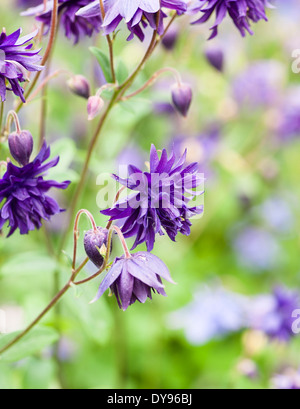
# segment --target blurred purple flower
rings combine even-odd
[[[298,371],[292,368],[287,368],[283,373],[275,375],[272,380],[273,389],[274,388],[280,390],[299,390],[300,388],[300,368]]]
[[[243,37],[245,36],[247,32],[252,35],[254,33],[251,29],[251,22],[257,22],[262,19],[268,22],[265,8],[270,5],[267,0],[197,0],[191,3],[190,13],[194,14],[200,12],[204,14],[193,24],[204,23],[210,19],[211,15],[215,13],[216,17],[215,23],[211,28],[212,32],[210,39],[216,37],[218,33],[218,28],[228,14],[231,18]]]
[[[36,31],[24,37],[20,37],[22,30],[20,29],[7,36],[4,28],[0,36],[0,97],[2,101],[6,101],[6,91],[9,90],[21,98],[22,102],[25,102],[24,91],[20,84],[28,79],[28,75],[27,71],[33,72],[40,71],[44,68],[37,64],[43,59],[38,54],[41,50],[32,50],[33,44],[27,44],[37,35],[38,31]]]
[[[186,151],[182,156],[178,156],[174,151],[170,158],[164,148],[160,158],[154,145],[152,145],[150,155],[150,172],[143,172],[131,164],[128,168],[129,178],[123,179],[116,175],[112,176],[120,183],[133,191],[126,199],[120,200],[110,209],[105,210],[100,213],[110,217],[110,221],[120,220],[125,238],[136,236],[133,248],[145,242],[149,252],[153,249],[156,234],[164,235],[166,233],[174,242],[178,233],[189,235],[191,224],[190,218],[203,212],[203,206],[189,207],[189,202],[204,192],[192,190],[202,185],[203,177],[198,172],[198,163],[186,164]]]
[[[152,254],[147,252],[140,252],[132,254],[130,258],[124,257],[116,258],[110,270],[102,282],[97,295],[94,301],[98,300],[109,287],[116,297],[120,308],[125,311],[128,307],[136,302],[145,303],[148,298],[152,299],[152,291],[164,296],[166,296],[161,278],[174,284],[167,267],[159,258]]]
[[[260,272],[266,270],[271,270],[278,265],[278,261],[280,254],[280,247],[277,241],[272,234],[262,228],[252,227],[247,227],[243,230],[234,234],[234,241],[233,245],[235,249],[237,257],[241,264],[242,265],[254,271]]]
[[[158,28],[158,32],[161,36],[164,30],[164,26],[163,21],[166,15],[162,10],[163,8],[175,10],[179,13],[184,13],[187,9],[187,4],[186,0],[108,0],[104,0],[104,4],[105,16],[103,24],[104,33],[109,34],[117,29],[123,19],[131,33],[127,40],[131,40],[136,35],[142,42],[144,39],[144,34],[143,30],[149,25],[153,29]],[[100,15],[101,13],[99,0],[96,0],[91,3],[77,12],[77,16],[88,18],[93,18]],[[157,22],[157,14],[160,10],[158,25]]]
[[[154,105],[154,110],[155,114],[159,115],[163,115],[172,116],[177,113],[176,112],[174,107],[171,103],[165,102],[156,102]]]
[[[242,106],[254,108],[258,106],[274,105],[278,99],[279,96],[280,86],[283,80],[283,72],[281,64],[276,61],[264,60],[253,63],[243,72],[235,78],[232,85],[233,95],[237,102]]]
[[[212,340],[222,338],[232,333],[237,332],[245,328],[247,323],[245,311],[245,306],[247,298],[228,291],[221,287],[213,288],[205,287],[194,294],[194,299],[190,304],[183,308],[170,314],[168,318],[168,325],[173,329],[183,329],[186,337],[191,344],[196,345],[203,345]]]
[[[8,236],[10,236],[19,228],[21,235],[26,234],[30,231],[38,229],[42,226],[42,219],[49,220],[54,215],[62,211],[57,202],[46,194],[51,188],[65,189],[69,186],[70,182],[66,181],[62,183],[57,182],[53,180],[45,180],[44,176],[49,169],[55,167],[59,161],[59,157],[52,159],[47,163],[43,163],[50,157],[50,149],[45,142],[38,155],[33,161],[21,168],[12,164],[10,161],[7,166],[7,170],[0,182],[0,231],[8,220],[10,229]],[[5,203],[1,204],[5,198]]]
[[[279,108],[278,114],[279,116],[277,131],[279,138],[283,141],[288,141],[300,136],[300,87],[295,87],[289,91],[287,95],[283,100]]]
[[[81,38],[85,36],[91,37],[94,32],[99,32],[102,24],[102,20],[100,15],[87,18],[83,18],[76,15],[77,11],[91,2],[88,0],[59,0],[58,12],[60,19],[60,23],[64,28],[66,37],[69,39],[74,39],[74,44],[78,43]],[[45,11],[43,1],[39,6],[29,9],[21,14],[24,16],[35,16],[37,20],[43,22],[48,29],[50,27],[53,8],[53,0],[48,0],[46,9]]]
[[[193,138],[191,137],[178,136],[173,138],[170,144],[173,148],[177,155],[183,154],[184,150],[187,149],[187,160],[189,163],[193,162],[197,162],[199,166],[199,172],[204,173],[206,179],[209,179],[213,172],[210,165],[216,154],[218,150],[220,141],[220,131],[219,126],[215,125],[216,126],[212,126],[198,136]]]
[[[132,165],[138,168],[143,168],[145,164],[146,158],[146,154],[136,145],[132,144],[123,149],[118,156],[117,161],[118,175],[123,178],[127,176],[128,174],[128,166]]]
[[[17,0],[17,5],[21,8],[25,8],[32,7],[40,5],[43,0]]]
[[[272,197],[268,199],[260,206],[259,205],[258,211],[268,225],[277,231],[281,233],[285,233],[290,231],[294,224],[294,219],[291,207],[287,201],[278,196],[279,197]]]
[[[290,338],[294,336],[292,329],[293,323],[296,320],[292,316],[293,311],[300,309],[300,300],[299,293],[294,292],[281,287],[274,288],[273,294],[267,295],[261,295],[253,299],[249,305],[249,327],[263,332],[271,338],[286,342],[290,340]]]

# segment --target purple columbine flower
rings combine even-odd
[[[251,27],[251,22],[257,22],[262,19],[268,22],[265,8],[270,5],[267,0],[197,0],[191,5],[190,12],[193,14],[199,12],[203,14],[194,24],[207,22],[214,12],[216,16],[215,24],[211,28],[212,32],[210,39],[216,37],[218,33],[218,27],[223,21],[228,14],[231,18],[243,37],[248,33],[253,34]]]
[[[144,39],[144,34],[143,29],[149,25],[154,29],[158,28],[158,33],[162,34],[164,30],[163,20],[167,16],[162,10],[163,8],[175,10],[180,14],[181,14],[187,11],[187,0],[104,0],[103,3],[104,4],[105,16],[103,23],[104,34],[109,34],[117,29],[117,28],[123,19],[131,33],[128,39],[129,41],[136,35],[142,42]],[[77,15],[82,17],[91,18],[101,15],[100,4],[99,0],[96,0],[78,12]],[[157,14],[160,10],[159,20],[157,25]]]
[[[177,156],[173,150],[172,156],[168,157],[167,150],[163,150],[160,159],[154,145],[152,145],[150,155],[150,172],[144,172],[131,165],[127,168],[129,176],[126,180],[114,175],[112,176],[120,183],[133,191],[126,199],[120,200],[110,209],[105,210],[100,213],[109,216],[111,221],[118,220],[125,238],[136,236],[133,249],[145,241],[149,252],[153,249],[156,234],[164,235],[166,233],[174,242],[178,233],[189,235],[191,224],[190,218],[203,212],[203,206],[189,206],[189,202],[204,192],[197,189],[203,182],[203,176],[197,173],[198,169],[198,163],[185,164],[187,151],[181,156]]]
[[[110,270],[102,282],[97,295],[94,301],[98,300],[109,287],[116,297],[120,308],[125,311],[128,307],[136,302],[145,303],[148,298],[152,299],[152,292],[156,292],[161,295],[166,296],[161,278],[174,284],[167,267],[157,256],[147,252],[139,252],[131,255],[130,258],[124,257],[116,258]]]
[[[90,3],[90,0],[59,0],[58,14],[59,14],[61,24],[64,28],[66,37],[69,39],[74,39],[74,43],[77,44],[81,37],[87,36],[91,37],[94,32],[99,32],[101,27],[102,21],[100,14],[89,18],[83,18],[76,15],[79,10]],[[21,14],[24,16],[35,16],[37,20],[43,22],[48,29],[50,27],[53,8],[53,0],[48,0],[47,5],[45,10],[43,2],[38,6],[30,9]]]
[[[39,153],[35,159],[23,167],[18,167],[9,162],[7,166],[7,170],[0,182],[0,230],[8,220],[10,229],[8,237],[12,235],[18,227],[21,234],[26,234],[34,229],[38,229],[42,226],[41,219],[49,220],[54,215],[62,211],[57,202],[46,194],[51,188],[66,189],[70,182],[66,181],[62,183],[57,182],[53,180],[44,180],[45,172],[58,164],[59,157],[52,159],[47,163],[43,163],[50,157],[50,148],[44,143]],[[6,199],[5,203],[2,202]]]
[[[20,37],[22,30],[20,29],[7,36],[4,28],[0,36],[0,97],[2,101],[6,101],[6,90],[12,91],[15,95],[20,97],[24,103],[25,99],[23,95],[24,91],[20,84],[28,79],[28,71],[34,72],[42,70],[43,67],[37,64],[41,61],[41,57],[38,54],[41,50],[32,50],[33,44],[27,44],[37,35],[38,31],[36,31],[24,37]]]

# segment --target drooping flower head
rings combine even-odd
[[[205,23],[210,19],[211,15],[215,13],[216,17],[215,23],[211,28],[212,32],[210,39],[216,37],[218,33],[218,27],[223,21],[228,14],[244,38],[247,32],[252,35],[254,33],[251,29],[251,22],[257,22],[262,19],[267,21],[266,11],[266,7],[270,5],[267,0],[195,0],[190,10],[192,14],[199,12],[203,14],[195,23]]]
[[[60,17],[60,23],[64,28],[66,37],[70,39],[74,39],[74,44],[78,43],[81,37],[87,36],[91,37],[95,31],[99,33],[102,21],[100,14],[89,18],[83,18],[76,15],[78,10],[90,3],[90,0],[59,0],[58,13]],[[53,0],[48,0],[47,5],[45,10],[43,2],[38,6],[27,10],[27,11],[21,14],[24,16],[35,16],[37,20],[43,22],[49,29],[51,22],[53,7]]]
[[[127,40],[130,40],[136,35],[139,39],[143,41],[144,37],[143,29],[147,27],[148,25],[154,29],[158,28],[158,33],[162,35],[164,28],[163,21],[166,16],[163,10],[164,9],[174,10],[181,14],[187,11],[187,0],[104,0],[103,2],[105,14],[103,25],[104,33],[109,34],[117,29],[117,28],[123,19],[131,33]],[[88,18],[92,18],[101,15],[100,2],[96,0],[79,11],[76,15]],[[161,12],[158,16],[157,12]],[[157,22],[157,15],[159,18]]]
[[[42,60],[39,55],[40,50],[32,50],[33,44],[28,44],[37,34],[38,30],[24,37],[20,37],[22,30],[19,29],[8,36],[4,29],[0,36],[0,97],[2,101],[6,101],[6,92],[7,90],[11,91],[24,102],[25,100],[23,95],[24,91],[20,84],[28,79],[28,71],[33,72],[42,70],[42,67],[38,63]]]
[[[55,167],[59,161],[59,157],[53,159],[46,163],[50,155],[50,148],[44,143],[38,155],[33,161],[22,167],[19,167],[10,162],[7,165],[7,170],[0,182],[0,230],[8,220],[10,229],[8,236],[10,236],[19,228],[21,235],[26,234],[30,231],[38,229],[42,226],[42,219],[49,220],[54,215],[62,211],[56,201],[46,194],[51,188],[66,189],[70,182],[66,181],[62,183],[57,182],[53,180],[45,180],[44,176],[49,169]]]
[[[166,149],[162,151],[160,159],[154,145],[152,145],[150,156],[150,172],[143,172],[132,165],[128,167],[129,178],[125,179],[112,175],[117,181],[133,191],[127,198],[120,200],[110,209],[100,212],[105,215],[110,216],[111,220],[119,220],[125,238],[136,236],[133,248],[145,241],[149,252],[153,249],[156,234],[164,235],[166,233],[174,242],[178,233],[189,235],[191,224],[190,218],[203,212],[203,206],[190,206],[190,202],[203,192],[198,190],[203,182],[203,177],[198,172],[198,163],[185,164],[187,151],[181,156],[177,156],[174,151],[169,158]]]
[[[169,282],[174,283],[166,266],[157,256],[147,252],[139,252],[131,255],[130,258],[124,257],[116,258],[110,270],[102,282],[97,295],[94,301],[98,300],[109,287],[116,297],[120,308],[125,311],[128,307],[136,302],[145,303],[148,298],[152,299],[152,292],[156,292],[161,295],[166,296],[161,278]]]

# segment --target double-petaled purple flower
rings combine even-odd
[[[157,256],[147,252],[139,252],[131,255],[130,258],[124,257],[116,258],[110,270],[102,282],[97,295],[94,301],[98,300],[109,287],[116,297],[120,308],[125,311],[128,307],[137,301],[144,304],[148,298],[152,299],[152,292],[156,292],[161,295],[166,296],[161,278],[169,282],[174,283],[166,266]]]
[[[36,36],[37,31],[20,38],[21,28],[9,35],[7,35],[4,29],[0,36],[0,97],[2,101],[6,101],[6,91],[8,90],[13,91],[14,94],[20,97],[23,102],[26,102],[23,95],[24,91],[20,84],[28,79],[28,71],[34,72],[42,70],[42,67],[38,64],[42,58],[38,54],[40,50],[32,50],[33,44],[27,44]]]
[[[131,40],[136,35],[142,42],[144,38],[143,29],[149,25],[154,29],[158,29],[158,33],[162,34],[164,30],[164,26],[163,21],[166,15],[163,11],[164,8],[174,10],[181,14],[187,11],[187,0],[104,0],[103,2],[105,14],[103,25],[104,33],[109,34],[117,29],[117,28],[123,19],[131,33],[128,39]],[[101,15],[100,2],[96,0],[78,12],[77,15],[88,18],[92,18]]]
[[[62,211],[57,202],[46,194],[51,188],[66,189],[70,182],[68,181],[61,183],[51,180],[44,180],[45,173],[51,168],[56,166],[59,160],[59,156],[45,164],[50,155],[50,148],[44,143],[38,155],[33,161],[22,167],[16,166],[10,162],[7,166],[7,170],[0,182],[0,230],[8,220],[10,229],[8,237],[12,235],[18,227],[21,234],[26,234],[30,231],[38,229],[42,226],[42,219],[48,220],[54,215]]]
[[[212,14],[215,13],[216,17],[215,23],[211,28],[212,32],[210,39],[214,38],[218,33],[218,27],[223,21],[226,16],[229,15],[240,32],[242,36],[245,36],[247,32],[252,35],[253,33],[251,29],[251,22],[257,22],[262,19],[267,21],[266,11],[266,7],[270,6],[267,0],[195,0],[189,11],[193,14],[199,12],[203,13],[200,19],[194,23],[204,23],[209,20]]]
[[[129,178],[125,179],[112,175],[117,181],[133,191],[127,198],[120,200],[110,209],[100,212],[110,217],[111,221],[118,220],[125,238],[136,236],[134,248],[145,241],[148,251],[153,250],[156,234],[164,235],[166,233],[174,242],[178,233],[189,235],[191,224],[190,218],[203,212],[203,206],[190,206],[191,200],[195,200],[197,196],[203,193],[199,188],[203,182],[203,175],[198,173],[198,163],[186,164],[186,152],[181,156],[177,156],[174,151],[169,158],[166,149],[162,151],[160,159],[154,145],[152,145],[150,156],[150,172],[143,172],[132,165],[128,167]]]
[[[99,32],[101,27],[102,20],[100,14],[96,16],[85,18],[76,15],[79,9],[89,4],[90,0],[59,0],[58,14],[59,14],[61,24],[64,28],[66,37],[72,40],[72,37],[77,44],[81,37],[86,36],[91,37],[94,32]],[[37,20],[43,22],[49,29],[51,22],[53,7],[53,0],[49,0],[45,8],[43,2],[37,7],[29,9],[21,15],[30,16],[35,16]]]

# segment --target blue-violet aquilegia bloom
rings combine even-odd
[[[203,176],[198,173],[198,163],[186,164],[186,152],[181,156],[177,156],[174,151],[169,158],[166,149],[162,151],[160,159],[154,145],[152,145],[150,155],[150,172],[144,172],[131,165],[127,168],[129,176],[126,180],[114,175],[113,176],[118,182],[134,192],[124,199],[119,200],[112,208],[101,212],[103,214],[109,216],[111,221],[118,220],[121,225],[121,229],[125,238],[136,236],[133,248],[146,241],[148,251],[153,250],[156,234],[164,235],[166,233],[174,242],[178,233],[189,235],[191,223],[190,218],[203,212],[203,206],[189,206],[189,202],[204,192],[199,190],[203,182]]]
[[[23,96],[24,90],[20,84],[28,79],[28,71],[34,72],[42,70],[42,67],[38,64],[42,58],[38,55],[40,50],[32,50],[33,44],[28,44],[36,35],[38,31],[36,31],[24,37],[20,37],[21,29],[19,29],[8,36],[4,29],[0,36],[0,97],[2,101],[6,101],[6,91],[8,90],[13,92],[16,96],[20,97],[23,102],[25,102],[24,95]]]
[[[137,252],[129,257],[124,256],[116,258],[110,270],[102,282],[97,295],[94,301],[98,300],[104,293],[109,288],[116,297],[120,308],[125,311],[128,307],[137,301],[144,304],[148,298],[152,299],[152,292],[156,292],[161,295],[166,296],[161,278],[174,284],[167,267],[157,256],[147,252]]]
[[[0,182],[0,230],[8,220],[10,229],[8,236],[10,236],[19,228],[21,234],[26,234],[30,231],[38,229],[42,226],[42,219],[48,220],[54,215],[62,211],[57,202],[46,194],[52,188],[66,189],[71,182],[67,181],[60,183],[53,180],[44,180],[45,172],[56,166],[59,160],[59,157],[53,159],[46,163],[44,162],[50,157],[50,148],[44,143],[38,155],[33,161],[22,167],[19,167],[10,162],[7,165],[7,170]]]
[[[149,25],[154,29],[158,28],[158,33],[162,34],[164,29],[163,20],[166,16],[163,9],[169,9],[174,10],[181,14],[187,11],[187,0],[105,0],[103,1],[105,16],[103,23],[103,29],[105,34],[109,34],[117,29],[122,20],[124,20],[131,34],[128,39],[131,40],[135,35],[141,40],[145,39],[143,29]],[[99,0],[95,0],[78,12],[77,15],[88,18],[92,18],[101,15],[100,3]],[[157,13],[160,11],[159,16]]]

